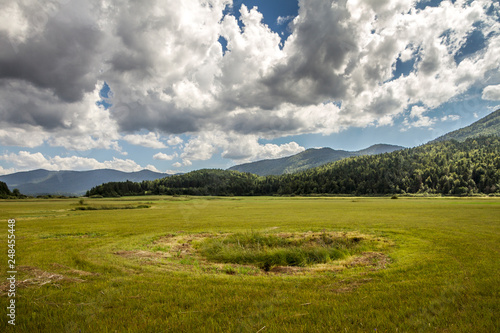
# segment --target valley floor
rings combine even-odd
[[[1,263],[0,279],[7,282],[8,243],[7,221],[15,218],[16,326],[9,325],[5,305],[10,299],[8,282],[0,283],[0,296],[3,306],[0,322],[4,332],[362,332],[499,332],[500,325],[500,198],[372,198],[192,197],[152,196],[112,199],[0,200],[0,218],[4,227],[0,233]],[[372,246],[354,256],[311,267],[274,267],[267,271],[253,265],[209,262],[199,254],[197,244],[210,237],[226,238],[236,233],[258,233],[265,235],[307,237],[330,235],[367,240]]]

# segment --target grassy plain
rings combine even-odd
[[[0,325],[7,332],[325,332],[500,332],[500,199],[496,198],[324,198],[233,197],[221,198],[169,197],[137,197],[114,199],[86,199],[84,205],[106,209],[77,210],[79,199],[0,201],[1,241],[0,279],[7,281],[7,219],[16,218],[16,263],[17,267],[16,328],[7,324],[5,283],[1,284],[2,307]],[[197,254],[194,244],[203,239],[257,231],[265,235],[313,235],[327,232],[348,237],[355,235],[376,241],[378,245],[358,256],[316,267],[264,271],[252,266],[209,263]],[[138,209],[109,209],[132,206]]]

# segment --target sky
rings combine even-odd
[[[466,126],[500,108],[500,4],[498,0],[299,0],[185,0],[181,1],[73,0],[0,0],[0,174],[37,169],[60,170],[86,170],[108,168],[130,172],[145,169],[170,173],[186,172],[202,168],[225,168],[246,162],[292,155],[310,148],[325,147],[355,151],[380,143],[415,147],[450,131]]]

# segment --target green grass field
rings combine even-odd
[[[397,332],[500,332],[500,199],[494,198],[328,198],[231,197],[221,198],[167,197],[137,197],[114,199],[86,199],[82,205],[78,199],[0,201],[0,217],[2,221],[0,269],[2,309],[0,330],[7,332]],[[309,251],[311,245],[337,243],[345,248],[337,261],[331,253],[315,266],[304,260],[299,265],[287,267],[276,265],[265,270],[249,261],[239,264],[228,258],[223,262],[211,261],[202,256],[203,249],[214,242],[223,244],[211,252],[221,256],[221,246],[229,246],[228,257],[245,256],[257,246],[259,256],[266,256],[270,241],[287,248],[292,244],[301,244]],[[9,325],[5,312],[7,301],[7,219],[16,218],[16,266],[17,270],[16,327]],[[245,245],[251,237],[258,239],[256,245]],[[346,244],[355,244],[351,250]]]

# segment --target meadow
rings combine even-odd
[[[434,332],[500,332],[500,199],[483,197],[467,198],[431,198],[303,197],[217,197],[151,196],[108,199],[53,199],[0,200],[0,217],[2,221],[0,271],[2,308],[0,326],[4,332]],[[9,325],[5,310],[7,302],[7,219],[16,219],[16,327]],[[256,262],[264,257],[268,262]]]

